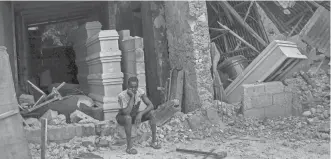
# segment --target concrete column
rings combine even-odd
[[[87,53],[87,49],[85,45],[87,39],[100,32],[101,28],[101,26],[100,22],[95,21],[93,22],[88,22],[78,28],[72,35],[70,40],[74,42],[73,48],[74,48],[76,55],[76,61],[75,61],[78,68],[78,72],[77,76],[80,86],[81,90],[87,94],[89,91],[87,77],[89,73],[88,65],[87,65],[86,61]]]
[[[171,68],[182,68],[186,70],[185,75],[184,96],[183,103],[185,108],[184,112],[191,111],[199,107],[207,107],[211,105],[213,98],[212,79],[210,69],[211,65],[210,48],[210,38],[208,28],[208,23],[206,1],[165,1],[165,10],[167,35],[169,50],[169,55]]]
[[[146,79],[147,89],[147,93],[154,105],[158,105],[162,103],[163,95],[160,91],[157,90],[157,87],[165,87],[166,81],[169,76],[169,70],[170,70],[167,38],[166,27],[164,2],[148,1],[143,1],[141,5],[141,12],[143,28],[143,41],[145,50],[144,51],[146,73],[147,75]]]
[[[121,51],[119,50],[118,41],[119,37],[118,33],[114,30],[103,30],[98,33],[87,40],[86,44],[87,50],[87,54],[86,61],[88,65],[89,70],[89,74],[87,78],[89,87],[89,96],[95,101],[96,105],[104,108],[105,120],[113,119],[118,111],[119,108],[117,95],[122,91],[123,75],[121,71]]]

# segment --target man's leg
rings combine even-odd
[[[124,126],[126,137],[127,143],[127,147],[126,152],[130,154],[137,154],[137,150],[132,148],[133,146],[131,140],[132,123],[132,117],[128,115],[124,115],[118,114],[116,117],[116,119],[119,125]]]
[[[150,111],[144,115],[142,117],[142,122],[146,121],[148,120],[150,124],[152,133],[152,141],[151,146],[156,149],[162,148],[160,147],[161,146],[157,144],[156,135],[156,121],[155,114],[154,110],[152,110]]]

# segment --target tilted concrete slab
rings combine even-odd
[[[250,84],[260,82],[264,82],[279,81],[285,78],[286,76],[291,70],[295,66],[301,61],[307,59],[306,55],[302,55],[298,49],[296,44],[292,42],[286,41],[275,40],[266,47],[259,56],[257,56],[241,74],[227,87],[225,91],[229,102],[232,103],[240,102],[242,98],[244,91],[242,84]]]

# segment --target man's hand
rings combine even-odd
[[[133,91],[129,89],[128,88],[127,93],[130,97],[133,97],[134,95]]]
[[[141,123],[142,113],[138,113],[135,120],[135,124],[138,125]]]

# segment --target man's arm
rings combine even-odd
[[[145,109],[139,112],[140,113],[143,115],[150,111],[154,109],[154,106],[147,96],[146,94],[142,95],[141,97],[143,101],[147,106]]]
[[[120,109],[121,114],[124,115],[129,115],[133,107],[134,103],[134,96],[132,97],[130,97],[130,99],[128,103],[127,102],[127,107],[125,108]]]

